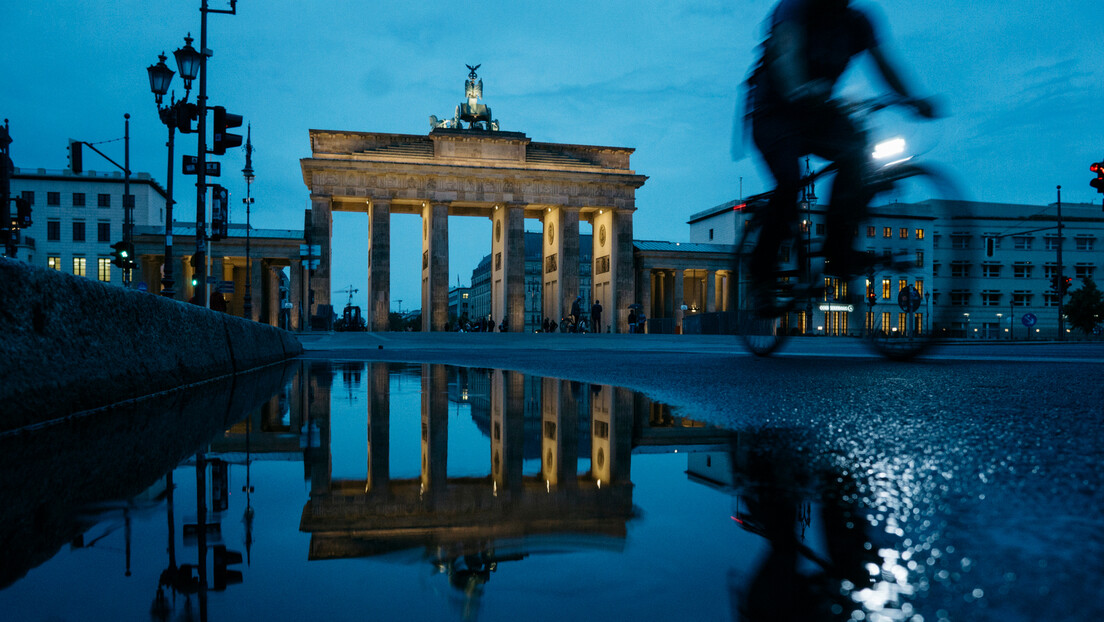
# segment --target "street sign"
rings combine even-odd
[[[235,292],[234,281],[220,281],[218,284],[217,291],[219,293],[232,294]]]
[[[142,292],[146,292],[148,291],[148,287],[146,283],[144,282],[139,282],[136,287],[137,290]]]
[[[912,285],[900,290],[897,301],[899,306],[903,312],[910,313],[916,312],[920,307],[922,303],[922,297],[916,288]]]
[[[182,155],[182,173],[188,175],[196,175],[198,170],[198,158],[195,156]],[[221,167],[219,162],[215,161],[205,161],[206,176],[220,177]]]
[[[1021,321],[1024,326],[1029,328],[1033,326],[1037,323],[1037,319],[1035,315],[1031,313],[1026,313],[1022,316]]]

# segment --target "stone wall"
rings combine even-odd
[[[287,331],[157,296],[0,258],[0,432],[234,373],[245,371],[296,356],[303,351],[300,342]]]

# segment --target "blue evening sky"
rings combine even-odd
[[[308,199],[298,160],[310,155],[308,129],[427,134],[429,114],[447,118],[462,99],[467,64],[481,64],[485,100],[504,130],[525,132],[533,141],[632,147],[632,168],[650,178],[637,195],[636,239],[688,240],[688,215],[770,186],[755,157],[734,161],[731,154],[733,119],[739,84],[752,62],[772,0],[662,0],[423,2],[240,0],[237,15],[209,16],[209,103],[243,115],[254,128],[254,227],[300,229]],[[918,91],[940,96],[948,117],[920,125],[901,115],[886,115],[878,132],[903,133],[926,154],[956,171],[967,199],[1043,205],[1055,201],[1055,185],[1063,185],[1063,202],[1100,202],[1089,184],[1089,163],[1104,158],[1104,5],[1086,0],[980,2],[959,0],[865,2],[881,22],[883,39]],[[95,143],[123,136],[123,113],[131,113],[132,167],[165,182],[166,130],[158,120],[145,70],[162,50],[170,56],[190,30],[199,45],[200,0],[48,0],[4,3],[0,28],[5,54],[0,69],[0,117],[11,119],[13,161],[18,167],[64,169],[68,137]],[[392,298],[406,309],[418,305],[421,248],[416,216],[395,216],[392,234]],[[366,219],[360,214],[336,214],[333,289],[359,287],[355,302],[364,305]],[[489,220],[452,218],[450,281],[468,284],[472,268],[490,248]],[[221,182],[232,190],[233,221],[244,222],[243,151],[224,156]],[[194,221],[194,188],[177,173],[178,220]],[[863,61],[848,79],[847,90],[857,94],[878,84]],[[177,153],[195,153],[194,136],[178,136]],[[90,153],[84,167],[107,171],[111,166]],[[121,162],[122,142],[101,147]],[[212,8],[228,8],[226,0],[210,0]],[[345,295],[334,293],[334,306],[344,305]],[[182,95],[179,75],[172,87]]]

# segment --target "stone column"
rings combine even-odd
[[[308,227],[304,234],[309,244],[319,246],[321,252],[319,265],[310,276],[310,288],[314,293],[313,307],[306,309],[309,299],[305,302],[305,312],[308,317],[317,314],[321,305],[331,305],[331,280],[332,250],[331,246],[332,228],[332,200],[330,196],[316,195],[311,195],[311,208],[308,214]]]
[[[591,418],[591,478],[603,485],[608,485],[612,483],[613,468],[613,436],[614,428],[612,419],[613,413],[613,388],[608,385],[600,385],[596,391],[593,387],[590,394]]]
[[[644,265],[641,269],[642,274],[640,302],[641,307],[636,314],[644,313],[646,317],[651,317],[651,312],[653,284],[653,277],[651,265]]]
[[[524,410],[525,406],[524,385],[524,376],[518,372],[494,370],[491,377],[491,452],[492,478],[497,492],[520,493],[523,485]]]
[[[369,208],[368,282],[367,295],[366,323],[368,331],[387,331],[389,327],[390,293],[390,200],[373,200]]]
[[[628,305],[635,302],[636,296],[633,274],[633,212],[629,210],[618,210],[613,214],[612,241],[613,258],[611,262],[612,278],[612,286],[611,297],[616,309],[616,323],[615,332],[627,332]]]
[[[682,322],[684,314],[681,308],[683,304],[684,290],[684,280],[685,270],[679,269],[675,269],[674,274],[673,313],[675,320],[676,332],[682,333]]]
[[[579,274],[580,270],[579,261],[580,246],[579,233],[579,209],[563,207],[558,210],[560,214],[560,237],[561,243],[560,262],[561,304],[564,315],[570,314],[571,305],[580,294],[579,287]]]
[[[425,202],[422,211],[423,233],[422,288],[422,331],[443,331],[448,319],[448,205],[443,203],[433,203]]]
[[[632,301],[620,300],[615,277],[619,260],[616,250],[618,238],[613,209],[601,209],[592,217],[592,285],[594,293],[592,299],[600,302],[603,308],[602,324],[612,327],[611,332],[625,332],[622,327],[628,324],[620,318],[624,315],[627,319],[627,307]],[[605,327],[593,326],[594,332],[603,332]]]
[[[506,239],[504,256],[506,305],[505,314],[510,332],[523,332],[525,327],[525,304],[526,300],[525,281],[524,205],[517,203],[506,205],[504,226]]]
[[[430,500],[441,498],[446,489],[448,434],[448,383],[447,368],[443,365],[433,365],[423,364],[421,368],[422,395],[421,400],[422,421],[421,430],[421,485]]]
[[[378,363],[368,363],[368,373],[370,385],[370,392],[368,404],[367,449],[367,467],[366,492],[375,495],[386,495],[389,491],[390,478],[389,465],[389,364],[376,362]]]
[[[578,487],[578,467],[579,445],[578,423],[580,404],[579,396],[584,396],[590,385],[565,380],[560,382],[561,386],[558,419],[559,455],[558,477],[561,489],[573,489]]]
[[[282,307],[282,301],[280,298],[280,276],[278,272],[281,266],[271,264],[267,261],[262,262],[263,268],[263,300],[265,304],[265,315],[267,323],[273,326],[284,328],[280,322]]]
[[[710,271],[706,271],[706,278],[705,311],[709,313],[716,312],[718,307],[716,299],[716,281],[717,275],[716,271],[708,270]]]
[[[289,273],[289,301],[293,307],[288,312],[290,329],[294,331],[302,331],[303,327],[300,322],[301,317],[305,319],[306,305],[303,296],[305,292],[305,283],[306,271],[301,260],[291,259]]]
[[[666,317],[667,307],[668,308],[665,283],[666,281],[666,272],[663,270],[655,270],[654,274],[656,305],[657,310],[654,314],[649,312],[648,317],[655,318]]]
[[[561,404],[561,380],[547,377],[541,380],[541,448],[540,452],[541,462],[541,477],[548,486],[558,486],[560,482],[561,439],[563,432],[560,420]]]

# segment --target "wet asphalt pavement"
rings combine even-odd
[[[795,339],[781,356],[765,359],[748,356],[731,337],[600,335],[356,334],[304,335],[307,358],[435,362],[513,369],[529,373],[633,388],[677,408],[683,415],[745,433],[748,438],[785,436],[788,447],[778,449],[779,458],[800,456],[810,464],[853,480],[873,546],[898,552],[893,568],[883,568],[911,597],[917,608],[901,615],[922,615],[924,620],[1104,620],[1104,497],[1100,477],[1104,460],[1104,344],[1010,344],[976,343],[949,345],[921,361],[894,363],[867,354],[855,340]]]

